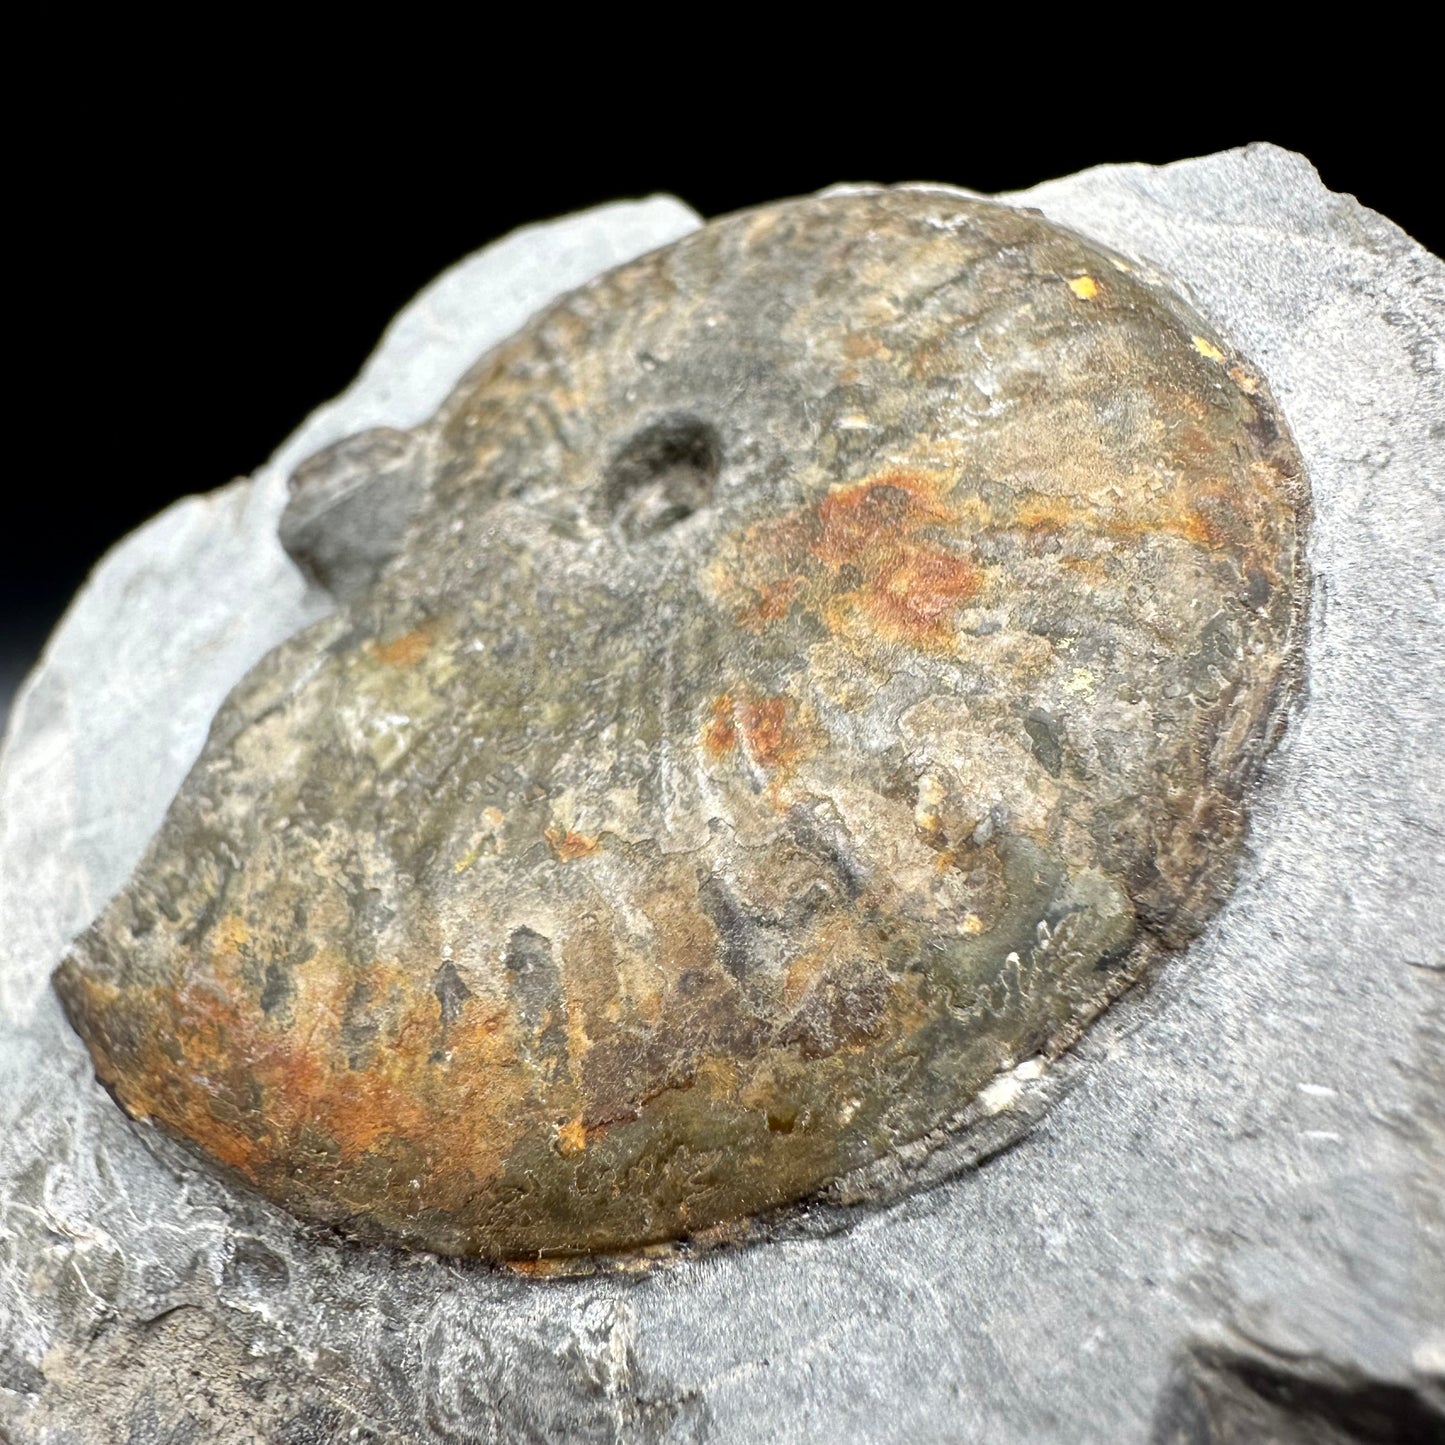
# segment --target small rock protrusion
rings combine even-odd
[[[414,434],[387,428],[375,428],[335,443],[300,465],[289,479],[290,497],[277,529],[283,546],[306,577],[343,602],[368,589],[399,550],[407,525],[425,493],[422,448]]]

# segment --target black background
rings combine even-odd
[[[1297,96],[1225,107],[1199,77],[1165,71],[1109,114],[1097,107],[1097,85],[987,100],[960,89],[920,93],[899,82],[849,89],[819,82],[779,103],[789,72],[724,80],[685,75],[659,86],[657,70],[586,88],[551,75],[542,91],[459,90],[455,62],[437,80],[435,102],[412,54],[360,73],[351,62],[310,60],[283,73],[261,54],[237,80],[152,66],[90,68],[91,82],[67,90],[76,128],[41,148],[22,135],[12,192],[26,218],[21,291],[28,414],[12,420],[16,435],[38,434],[43,461],[12,466],[0,598],[0,703],[93,563],[109,545],[170,501],[252,471],[313,407],[349,384],[391,316],[444,266],[520,224],[614,198],[671,190],[707,217],[843,180],[940,179],[992,193],[1111,161],[1165,162],[1262,140],[1306,153],[1331,189],[1353,193],[1439,252],[1445,247],[1437,190],[1439,127],[1393,102],[1338,104],[1326,85],[1312,107]],[[394,69],[410,69],[412,85],[394,86]],[[748,103],[727,115],[726,95]]]

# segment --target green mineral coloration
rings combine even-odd
[[[276,649],[236,688],[140,868],[56,973],[61,998],[114,1096],[298,1215],[368,1239],[510,1260],[614,1254],[730,1228],[801,1200],[956,1124],[999,1073],[1063,1049],[1163,951],[1196,935],[1230,885],[1250,791],[1295,670],[1304,575],[1305,480],[1263,382],[1187,306],[1123,262],[1033,214],[920,189],[797,200],[728,218],[568,295],[475,365],[434,419],[412,433],[372,432],[322,454],[299,473],[287,543],[343,597],[339,611]],[[392,533],[352,547],[317,505],[357,480]]]

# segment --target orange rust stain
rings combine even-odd
[[[426,624],[383,643],[373,643],[371,649],[375,657],[384,664],[395,667],[410,667],[420,662],[431,649],[436,634],[433,624]]]
[[[762,583],[755,589],[756,600],[738,611],[738,622],[753,632],[761,632],[771,623],[786,617],[804,580],[801,576],[794,575],[775,581]]]
[[[227,955],[212,951],[212,974],[185,979],[175,994],[170,1020],[161,1033],[153,1026],[120,1091],[127,1106],[187,1134],[226,1165],[254,1181],[288,1166],[306,1138],[326,1140],[347,1163],[398,1138],[426,1139],[443,1103],[435,1093],[433,1050],[439,1039],[435,1000],[429,990],[414,991],[403,971],[391,965],[323,968],[319,977],[296,976],[292,1021],[282,1024],[264,1016],[236,970],[226,968]],[[496,1067],[506,1040],[493,1041],[499,1019],[469,999],[445,1039],[449,1052],[468,1068]],[[359,983],[376,1002],[374,1042],[355,1066],[341,1033],[349,999]],[[166,1008],[127,999],[139,1018],[165,1019]]]
[[[755,762],[767,769],[782,769],[792,766],[801,756],[802,745],[790,726],[792,705],[786,697],[772,697],[744,703],[735,710],[748,752]]]
[[[1217,545],[1221,539],[1217,530],[1203,514],[1196,510],[1191,510],[1181,520],[1179,535],[1192,542],[1209,547]]]
[[[432,990],[397,964],[358,965],[326,949],[293,970],[290,1006],[284,1019],[269,1017],[259,1008],[253,964],[227,947],[247,925],[234,915],[218,922],[205,942],[208,967],[189,973],[169,987],[100,990],[82,979],[90,1016],[125,1020],[125,1051],[112,1056],[104,1033],[91,1041],[98,1072],[132,1113],[171,1128],[256,1185],[286,1183],[325,1167],[348,1167],[367,1157],[378,1160],[375,1207],[411,1213],[418,1207],[446,1207],[450,1191],[474,1189],[478,1179],[501,1167],[510,1142],[508,1131],[530,1084],[518,1069],[510,1012],[469,997],[444,1031]],[[436,1161],[421,1171],[413,1162],[426,1140],[455,1127],[448,1078],[457,1073],[489,1079],[487,1101],[468,1116],[466,1144],[452,1161]],[[361,1044],[346,1031],[359,1018],[364,1025]],[[253,929],[248,953],[266,950]]]
[[[570,862],[597,852],[600,845],[597,838],[553,825],[545,830],[545,837],[557,858],[564,862]]]
[[[1097,583],[1108,579],[1108,569],[1095,559],[1065,556],[1059,558],[1059,565],[1084,576]]]
[[[977,592],[979,585],[978,571],[958,555],[940,547],[917,547],[909,549],[893,566],[880,566],[871,591],[863,599],[880,630],[913,642],[944,641],[952,634],[947,622],[955,608]]]
[[[702,731],[702,746],[709,758],[720,759],[733,752],[740,745],[753,763],[772,775],[771,790],[776,790],[812,748],[808,730],[799,723],[792,700],[784,696],[736,699],[731,693],[724,693],[714,700]]]
[[[1199,510],[1189,506],[1147,514],[1104,510],[1086,505],[1076,506],[1063,499],[1042,499],[1025,504],[1015,515],[1016,525],[1033,532],[1062,532],[1077,528],[1091,532],[1124,538],[1134,538],[1151,533],[1170,534],[1204,546],[1216,546],[1220,540],[1217,530]]]
[[[983,585],[979,569],[947,540],[961,529],[962,514],[951,498],[952,474],[897,468],[833,489],[813,504],[748,530],[739,537],[735,577],[725,578],[724,584],[746,589],[747,600],[737,614],[741,624],[760,632],[797,605],[822,619],[831,630],[851,638],[870,635],[924,649],[948,649],[954,643],[953,613]]]
[[[530,1259],[508,1259],[501,1262],[508,1271],[527,1277],[538,1278],[549,1278],[570,1273],[575,1267],[575,1261],[567,1258],[539,1257]]]
[[[715,699],[702,731],[702,742],[705,752],[714,759],[721,759],[737,745],[737,730],[734,715],[734,701],[730,693],[724,693]]]
[[[923,648],[945,646],[952,640],[951,618],[957,607],[977,593],[982,582],[977,568],[962,554],[934,539],[929,532],[957,522],[957,513],[939,494],[939,482],[934,477],[898,470],[832,491],[817,507],[818,528],[808,550],[833,573],[860,572],[859,584],[834,600],[844,605],[827,609],[828,620],[835,626],[854,614],[860,614],[872,630],[888,638]]]
[[[587,1130],[583,1121],[580,1117],[559,1126],[556,1132],[557,1151],[566,1157],[573,1157],[585,1151],[587,1140]]]
[[[415,997],[398,969],[378,964],[367,969],[334,971],[313,994],[303,987],[298,993],[294,1026],[278,1027],[243,1002],[244,995],[221,978],[181,991],[174,1028],[192,1086],[185,1097],[191,1124],[226,1163],[252,1176],[281,1153],[307,1120],[324,1130],[346,1160],[356,1159],[390,1135],[425,1133],[428,1111],[413,1078],[418,1060],[426,1058],[437,1029],[431,997]],[[377,1005],[375,1052],[355,1069],[338,1036],[350,995],[360,985]],[[211,1081],[220,1084],[219,1096],[243,1101],[239,1130],[215,1127],[226,1122],[205,1118]]]
[[[880,547],[913,536],[921,527],[949,523],[955,516],[939,497],[936,480],[911,472],[895,470],[830,491],[815,509],[821,528],[809,547],[815,557],[833,567],[862,564]]]
[[[1020,507],[1014,516],[1017,525],[1026,530],[1036,532],[1054,532],[1063,531],[1085,520],[1086,511],[1072,512],[1065,506],[1054,500],[1038,500]]]

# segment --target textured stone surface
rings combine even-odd
[[[180,616],[204,594],[203,548],[230,545],[265,577],[287,575],[269,535],[281,503],[279,478],[174,511],[122,547],[66,621],[16,708],[0,781],[0,906],[4,1025],[0,1040],[0,1420],[21,1440],[206,1438],[208,1398],[236,1402],[225,1429],[273,1438],[544,1439],[567,1429],[581,1439],[1246,1439],[1251,1418],[1308,1439],[1319,1409],[1424,1420],[1443,1365],[1441,978],[1436,903],[1445,885],[1445,820],[1435,762],[1441,718],[1442,267],[1386,222],[1325,191],[1300,159],[1259,148],[1166,168],[1109,168],[1036,189],[1027,202],[1181,284],[1218,335],[1258,363],[1290,424],[1313,485],[1312,610],[1304,700],[1261,786],[1239,885],[1220,915],[1145,996],[1125,998],[1041,1085],[1064,1093],[1043,1124],[1006,1154],[840,1233],[718,1253],[634,1279],[534,1281],[382,1249],[337,1249],[214,1180],[106,1099],[44,987],[47,970],[139,858],[225,690],[265,648],[306,620],[304,595],[243,594],[167,657],[168,638],[126,626],[131,598]],[[446,384],[408,415],[371,402],[287,459],[364,425],[413,426],[439,401]],[[174,683],[196,663],[195,720]],[[205,672],[217,641],[235,637],[235,649]],[[236,532],[264,496],[251,543]],[[561,288],[538,286],[525,310]]]
[[[879,191],[784,203],[727,219],[574,292],[474,366],[434,419],[412,433],[377,429],[332,447],[298,473],[282,534],[350,603],[264,658],[233,694],[136,876],[56,973],[61,997],[115,1095],[307,1219],[428,1249],[501,1258],[580,1256],[682,1239],[806,1198],[865,1165],[877,1181],[1026,1061],[1052,1059],[1166,947],[1197,934],[1231,876],[1251,786],[1299,653],[1305,480],[1261,381],[1181,301],[1135,278],[1127,264],[1022,211],[927,191]]]

